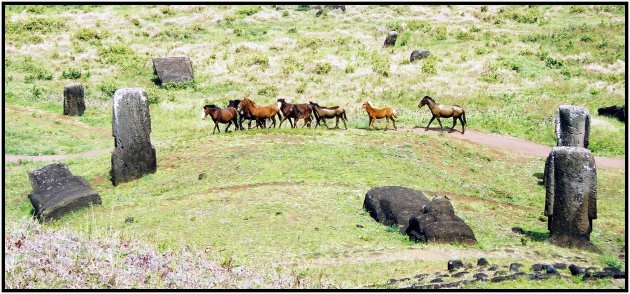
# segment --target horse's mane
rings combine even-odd
[[[424,97],[430,100],[434,103],[436,103],[434,99],[428,96],[426,96]]]
[[[367,104],[372,107],[375,108],[371,101],[367,100],[369,101],[366,101]]]
[[[203,107],[205,108],[220,108],[218,107],[214,104],[208,104]]]

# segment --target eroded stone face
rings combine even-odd
[[[394,31],[390,31],[392,32],[389,32],[387,37],[385,40],[384,45],[387,46],[394,46],[396,42],[398,33]]]
[[[156,155],[155,150],[150,141],[151,124],[146,92],[141,89],[126,88],[116,91],[113,100],[113,134],[115,142],[115,148],[112,154],[112,166],[111,173],[113,186],[142,177],[145,173],[154,173],[156,169]]]
[[[64,90],[64,110],[63,115],[78,116],[82,116],[85,110],[84,93],[84,88],[81,84],[77,83],[71,83],[65,85]]]
[[[577,147],[554,147],[547,159],[545,165],[545,186],[546,190],[545,213],[548,217],[548,228],[550,232],[550,241],[559,245],[571,247],[580,247],[595,248],[590,242],[590,234],[592,230],[592,220],[597,218],[596,198],[596,170],[594,158],[588,149]]]
[[[152,59],[153,63],[153,68],[159,79],[160,83],[173,83],[186,82],[193,81],[193,72],[192,63],[188,57],[156,57]]]
[[[83,178],[72,174],[65,164],[61,163],[53,163],[42,167],[29,173],[29,177],[33,190],[28,196],[35,210],[35,216],[41,221],[46,221],[59,218],[65,214],[95,204],[101,204],[101,200],[97,192],[93,190]]]
[[[558,110],[555,122],[555,131],[557,138],[557,146],[561,146],[580,147],[587,148],[589,143],[590,121],[590,113],[584,108],[571,105],[561,105]]]
[[[415,62],[413,61],[420,60],[426,58],[430,55],[430,52],[426,50],[415,50],[411,53],[410,58],[410,62]]]

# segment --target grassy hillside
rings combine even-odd
[[[625,245],[625,170],[598,169],[598,215],[591,238],[602,254],[550,246],[544,215],[544,188],[537,179],[544,166],[544,159],[495,150],[442,135],[364,130],[368,120],[360,105],[366,100],[397,108],[401,127],[425,126],[430,118],[428,110],[416,108],[420,97],[428,94],[441,103],[463,105],[471,128],[515,136],[554,146],[553,120],[558,104],[573,104],[587,107],[593,116],[590,149],[597,155],[625,157],[625,124],[595,115],[598,107],[624,103],[624,6],[348,6],[347,12],[327,11],[321,16],[299,6],[82,6],[7,6],[5,18],[5,155],[66,154],[111,147],[111,99],[116,88],[139,87],[146,89],[151,103],[152,130],[158,157],[158,172],[113,188],[109,180],[110,155],[65,161],[74,174],[85,177],[101,196],[104,205],[77,212],[51,224],[49,229],[68,228],[94,238],[114,232],[142,240],[160,251],[175,250],[182,246],[209,251],[226,264],[245,265],[255,270],[276,267],[341,288],[383,284],[387,281],[445,269],[448,258],[460,258],[470,263],[483,256],[498,264],[562,261],[580,263],[575,257],[585,257],[592,266],[623,266]],[[476,247],[411,243],[404,235],[373,221],[361,207],[366,190],[379,185],[402,185],[423,190],[430,195],[450,195],[457,213],[473,228],[479,243]],[[223,104],[248,95],[262,105],[285,97],[289,102],[316,101],[323,105],[342,105],[349,111],[348,131],[271,129],[211,135],[212,122],[199,120],[199,112],[205,103]],[[31,190],[26,173],[44,164],[23,162],[5,165],[5,221],[14,222],[29,214],[32,207],[26,196]],[[155,85],[150,57],[188,55],[193,63],[196,81],[182,85]],[[481,283],[472,287],[563,288],[623,288],[617,281],[606,280],[591,282],[550,280],[540,283],[521,281],[499,284]],[[86,113],[81,117],[63,117],[63,84],[79,80],[86,88]],[[407,62],[413,49],[430,49],[432,57],[415,63]],[[399,31],[398,44],[392,48],[381,47],[388,30]],[[511,232],[516,225],[531,233],[523,236]],[[133,216],[136,223],[124,223],[127,216]]]

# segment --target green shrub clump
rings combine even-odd
[[[316,70],[315,70],[317,74],[326,74],[330,72],[332,68],[331,64],[327,62],[316,63]]]
[[[67,70],[63,70],[62,74],[62,78],[67,79],[77,79],[81,77],[82,75],[81,69],[71,68],[66,71]]]

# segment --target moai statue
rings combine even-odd
[[[588,148],[589,141],[590,121],[590,113],[584,108],[571,105],[561,105],[558,110],[555,122],[555,131],[557,138],[557,146],[568,146]]]
[[[84,95],[84,88],[81,84],[77,83],[70,83],[65,85],[64,90],[64,108],[63,113],[64,115],[79,116],[83,115],[85,110]]]
[[[590,241],[590,234],[592,230],[592,220],[597,218],[596,197],[596,168],[594,158],[589,149],[578,147],[562,147],[553,148],[545,163],[545,177],[544,181],[546,190],[545,213],[548,218],[548,228],[550,232],[550,241],[561,246],[588,248],[594,250],[598,250]]]
[[[152,145],[150,140],[151,124],[146,92],[142,89],[127,88],[118,90],[115,92],[113,100],[113,135],[115,139],[115,148],[112,154],[111,162],[112,166],[111,172],[112,182],[115,187],[120,183],[130,181],[141,177],[147,173],[152,173],[156,171],[156,156],[155,149]]]

